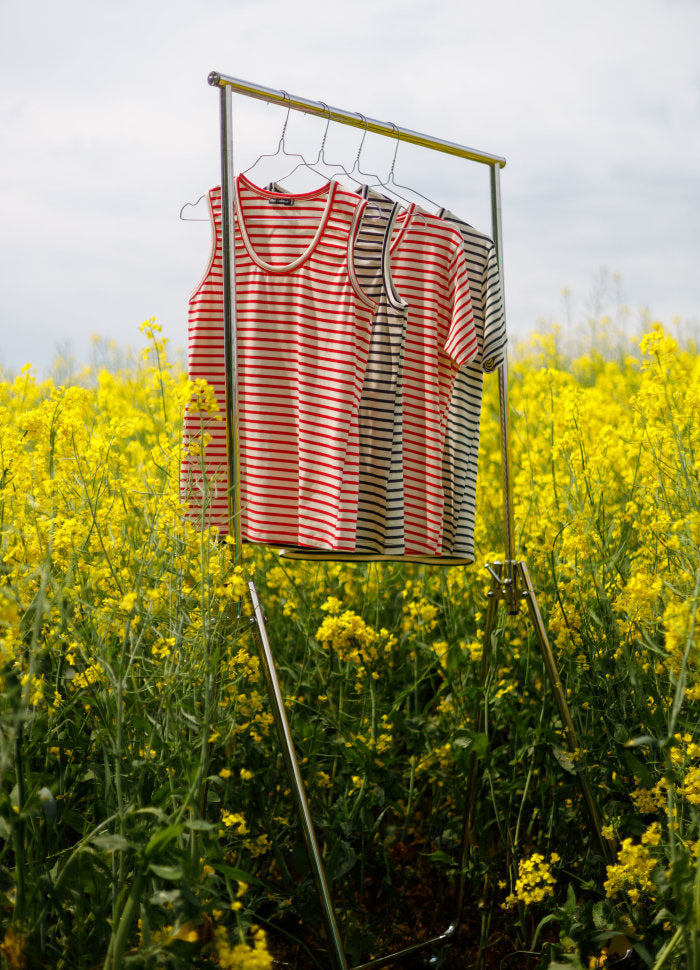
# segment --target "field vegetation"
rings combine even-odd
[[[245,586],[253,578],[262,604],[351,966],[444,929],[451,917],[469,758],[478,757],[475,837],[469,858],[464,922],[451,948],[433,959],[432,966],[524,968],[612,966],[628,946],[634,951],[620,966],[700,970],[700,636],[698,632],[700,521],[700,369],[695,347],[650,321],[632,342],[611,336],[599,319],[586,346],[570,354],[554,330],[511,353],[510,386],[517,554],[529,567],[579,739],[578,749],[569,748],[528,615],[499,615],[486,682],[480,676],[488,576],[484,564],[504,557],[497,380],[487,377],[481,440],[476,564],[466,568],[288,562],[269,549],[248,547],[234,568],[231,545],[185,521],[177,489],[183,406],[194,392],[207,408],[208,388],[191,386],[154,321],[146,322],[147,351],[116,369],[97,365],[39,380],[30,367],[0,382],[0,965],[8,970],[121,968],[328,969],[323,927],[262,678]],[[585,810],[578,781],[583,772],[595,794],[612,856],[605,858]]]

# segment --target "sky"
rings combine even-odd
[[[505,157],[501,178],[504,281],[508,330],[514,341],[556,323],[572,335],[598,313],[621,316],[635,332],[655,318],[682,332],[698,333],[700,299],[700,0],[502,0],[490,4],[465,0],[360,0],[342,5],[326,0],[125,0],[112,4],[90,0],[0,0],[0,367],[10,375],[27,363],[46,372],[58,351],[87,363],[96,337],[125,346],[141,346],[140,323],[155,317],[174,351],[186,347],[188,299],[208,260],[210,231],[206,221],[181,220],[181,209],[220,182],[218,92],[206,82],[212,70]],[[484,232],[491,232],[488,168],[369,133],[362,146],[359,168],[385,179],[393,163],[396,182],[457,214]],[[260,101],[234,95],[234,161],[237,172],[259,160],[248,176],[259,184],[290,171],[296,161],[276,155],[287,111]],[[294,111],[287,121],[284,148],[311,161],[318,157],[326,124]],[[348,168],[355,163],[362,132],[333,123],[325,133],[324,158]],[[310,185],[294,176],[286,183],[290,191]]]

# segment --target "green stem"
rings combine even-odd
[[[116,728],[114,768],[115,787],[117,803],[117,815],[119,822],[119,835],[125,837],[122,774],[124,699],[125,659],[130,631],[130,620],[126,621],[120,659],[117,671],[116,688],[117,723]],[[124,876],[123,865],[123,852],[120,856],[118,880],[120,884]]]
[[[24,915],[26,887],[26,858],[24,846],[25,821],[22,816],[26,799],[26,780],[24,776],[23,741],[23,718],[29,710],[31,697],[31,686],[34,673],[39,639],[46,606],[46,590],[48,583],[48,565],[42,569],[39,588],[34,600],[35,611],[33,616],[31,641],[27,665],[27,678],[22,693],[18,711],[16,712],[14,730],[14,749],[16,772],[18,818],[13,826],[13,842],[15,853],[15,874],[16,896],[14,910],[14,919],[20,923]]]
[[[204,816],[206,804],[206,781],[210,760],[210,742],[214,684],[215,678],[211,670],[211,638],[213,634],[210,608],[209,569],[210,563],[204,542],[200,540],[200,605],[202,621],[203,651],[204,704],[199,767],[197,781],[198,796],[197,805],[200,815]]]
[[[653,967],[652,970],[660,970],[665,964],[668,958],[676,947],[682,937],[682,928],[680,925],[671,939],[664,947],[660,953],[658,958]]]
[[[13,827],[13,840],[15,855],[15,878],[16,892],[14,910],[14,921],[20,923],[23,917],[25,896],[25,870],[24,831],[25,823],[21,813],[24,805],[25,795],[23,772],[22,743],[22,725],[18,723],[15,735],[15,757],[18,800],[18,816]]]
[[[693,970],[700,970],[700,860],[696,860],[695,871],[694,888],[693,925],[691,937],[691,941],[693,958]]]
[[[413,803],[415,783],[415,778],[416,758],[415,754],[411,754],[410,759],[410,771],[408,796],[401,839],[404,843],[407,836],[408,826]]]
[[[142,888],[145,877],[143,873],[136,873],[131,889],[119,917],[115,932],[114,925],[107,956],[104,966],[104,970],[122,970],[123,962],[123,955],[134,918],[138,908]]]

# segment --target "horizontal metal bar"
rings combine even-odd
[[[250,82],[235,78],[212,71],[207,78],[211,86],[230,86],[235,92],[261,100],[289,107],[289,108],[375,133],[400,139],[402,141],[492,166],[504,167],[506,162],[505,158],[400,127],[392,123],[384,122],[327,105],[323,103],[292,95],[284,91],[272,89]]]

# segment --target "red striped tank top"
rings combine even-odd
[[[270,193],[238,175],[235,196],[235,261],[242,539],[255,542],[306,545],[323,549],[352,550],[355,545],[359,475],[358,410],[375,304],[363,293],[355,274],[351,252],[365,201],[333,181],[313,192],[298,195]],[[185,419],[185,452],[180,483],[193,518],[227,532],[225,425],[191,405]],[[206,377],[212,385],[223,418],[224,378],[220,189],[209,192],[215,239],[208,271],[189,303],[189,361],[191,378]]]

